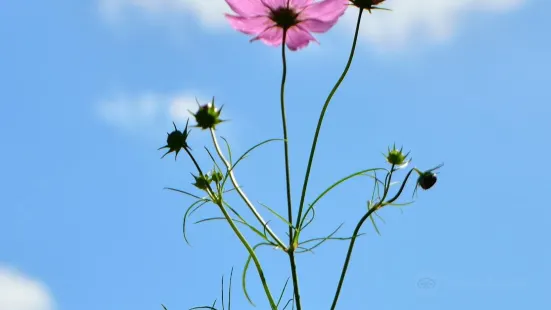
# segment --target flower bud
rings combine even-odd
[[[431,172],[424,172],[419,176],[417,184],[424,190],[427,190],[431,188],[437,181],[437,177],[435,173]]]
[[[389,9],[380,8],[375,5],[377,5],[385,1],[386,0],[350,0],[351,4],[357,7],[362,10],[368,10],[370,14],[372,9],[376,9],[383,10],[387,10]]]
[[[444,165],[442,164],[440,165],[424,172],[418,171],[420,170],[414,169],[418,172],[419,176],[417,182],[416,189],[420,186],[423,190],[427,190],[433,187],[437,181],[437,176],[434,170],[438,169]]]
[[[384,156],[389,164],[402,168],[406,166],[409,162],[407,159],[409,152],[406,154],[403,153],[403,147],[398,150],[394,144],[393,149],[388,148],[388,153]]]
[[[218,109],[214,106],[214,97],[212,102],[206,104],[202,106],[199,106],[199,110],[194,114],[192,113],[197,123],[196,127],[203,129],[208,129],[210,128],[215,129],[215,126],[224,121],[219,118],[222,108]]]
[[[218,183],[222,181],[224,177],[224,176],[221,171],[216,170],[212,172],[211,177],[212,181],[215,181],[213,182]]]
[[[173,122],[174,127],[174,131],[170,133],[167,133],[167,144],[164,146],[159,148],[158,150],[166,148],[170,149],[160,158],[164,158],[168,154],[175,151],[175,161],[178,154],[181,149],[190,148],[187,144],[187,139],[189,135],[188,127],[188,123],[186,121],[186,126],[183,131],[179,131]]]
[[[198,189],[205,190],[207,189],[212,180],[211,179],[208,175],[202,175],[196,176],[192,174],[192,175],[195,179],[195,183],[192,184],[198,188]]]

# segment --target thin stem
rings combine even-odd
[[[385,203],[385,200],[389,192],[393,172],[395,171],[395,166],[393,165],[389,173],[385,179],[385,189],[382,197],[378,203],[373,206],[360,220],[357,225],[353,233],[343,267],[337,288],[331,308],[331,310],[335,309],[346,274],[351,257],[355,242],[357,236],[364,222],[370,217],[372,213],[389,204],[395,202],[401,194],[410,176],[414,169],[411,169],[406,176],[399,190],[395,196]]]
[[[253,249],[250,245],[246,239],[239,230],[231,217],[228,213],[222,202],[221,197],[214,199],[215,195],[212,190],[210,184],[207,184],[207,192],[210,197],[212,201],[216,203],[220,209],[231,228],[245,247],[252,258],[255,265],[264,289],[266,295],[270,304],[272,310],[277,310],[277,306],[273,298],[269,288],[261,265]],[[200,167],[195,159],[189,150],[186,147],[185,150],[189,156],[192,160],[198,171],[200,175],[204,175]]]
[[[284,29],[283,36],[281,53],[282,61],[282,75],[280,91],[281,108],[282,124],[283,128],[284,144],[285,170],[286,174],[286,189],[288,213],[288,222],[293,223],[291,192],[290,170],[289,159],[289,149],[286,119],[285,104],[285,85],[287,73],[286,52],[286,39],[287,31]],[[291,270],[294,290],[294,297],[297,308],[297,310],[301,310],[301,306],[296,263],[294,254],[295,246],[293,242],[294,238],[294,231],[290,223],[289,229],[289,248],[287,252],[289,256]]]
[[[231,182],[239,195],[255,216],[260,223],[261,223],[268,233],[283,250],[286,251],[287,247],[270,228],[267,223],[258,212],[253,204],[246,195],[241,189],[237,181],[233,172],[233,168],[231,165],[226,159],[220,148],[214,129],[211,128],[210,131],[213,142],[215,149],[221,160],[227,168]]]
[[[329,104],[337,90],[343,81],[348,72],[352,62],[354,55],[356,47],[361,21],[363,10],[360,9],[359,12],[356,27],[351,50],[348,61],[343,72],[331,91],[328,96],[322,109],[320,117],[317,126],[314,137],[308,162],[307,168],[304,180],[297,218],[295,228],[300,229],[301,222],[300,224],[307,188],[311,169],[319,135],[325,114]],[[299,242],[296,239],[295,242]]]
[[[353,233],[348,250],[339,281],[335,295],[332,305],[330,309],[333,310],[335,309],[346,274],[352,253],[356,238],[362,226],[366,219],[368,219],[370,215],[380,207],[379,203],[372,208],[361,218],[356,227]]]

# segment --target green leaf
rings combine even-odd
[[[306,229],[314,219],[315,217],[315,212],[316,212],[314,208],[310,208],[309,206],[309,208],[305,215],[307,215],[310,210],[311,210],[312,214],[312,218],[305,224],[303,226],[301,229],[302,230]],[[306,218],[305,216],[304,218]]]
[[[267,143],[275,141],[283,141],[283,139],[269,139],[255,145],[247,150],[243,155],[241,155],[239,159],[233,164],[231,169],[229,170],[233,170],[239,163],[242,159],[243,159],[251,152],[255,149]]]
[[[277,306],[278,308],[281,301],[287,286],[290,278],[287,278],[287,279],[282,290],[277,302]]]
[[[204,147],[212,161],[216,167],[219,171],[223,171],[222,170],[218,164],[217,163],[215,159],[212,154],[206,146]]]
[[[256,306],[250,297],[247,290],[246,285],[246,275],[252,256],[249,254],[245,264],[242,276],[242,286],[245,296],[251,305],[256,307]],[[258,247],[265,245],[264,246],[268,245],[270,246],[273,244],[265,243],[258,243],[260,244],[257,244],[252,248],[254,253]]]
[[[336,240],[340,241],[349,240],[353,237],[333,237],[333,235],[337,233],[343,225],[345,223],[342,223],[330,234],[326,237],[310,239],[299,244],[303,245],[311,242],[320,241],[313,246],[306,250],[311,252],[314,249],[318,247],[325,242],[331,240]],[[359,234],[357,237],[358,237],[364,234]],[[305,251],[301,252],[296,251],[299,253],[303,253]]]
[[[289,299],[283,309],[284,310],[288,307],[291,302],[292,308],[293,310],[294,308],[294,299],[290,298],[292,299]]]
[[[198,199],[205,199],[198,196],[185,191],[173,188],[166,187],[163,189],[168,190],[169,190],[181,193],[192,197]]]
[[[184,238],[187,244],[191,246],[187,238],[186,229],[186,222],[188,217],[199,208],[201,207],[208,202],[210,201],[208,200],[198,200],[188,207],[188,208],[185,213],[183,220],[183,227],[182,227]],[[193,209],[199,202],[201,204],[194,209]]]
[[[371,168],[373,169],[368,169],[360,171],[357,172],[349,175],[339,180],[330,186],[317,197],[310,205],[308,209],[305,214],[301,220],[300,225],[298,225],[298,229],[302,229],[302,224],[311,208],[312,209],[313,209],[317,202],[332,190],[339,185],[345,182],[346,181],[358,176],[368,176],[373,178],[373,176],[367,175],[366,174],[366,173],[371,172],[375,172],[379,170],[382,170],[387,171],[387,169],[383,168]]]
[[[277,217],[288,226],[294,228],[292,229],[296,228],[284,218],[284,217],[277,213],[277,212],[266,205],[260,202],[258,203],[260,204],[270,211],[273,214]]]
[[[275,246],[277,246],[278,245],[269,240],[267,235],[266,234],[261,232],[256,228],[248,223],[243,217],[241,217],[239,213],[226,202],[224,202],[224,203],[232,213],[234,213],[241,221],[240,223],[246,226],[262,238],[262,239]]]
[[[222,310],[225,310],[224,295],[224,277],[222,274],[222,282],[221,287],[222,301],[221,299],[222,306]]]
[[[231,296],[232,284],[233,270],[233,266],[230,273],[230,279],[228,295],[228,310],[231,310]]]
[[[381,235],[381,234],[372,215],[374,214],[371,214],[370,217],[369,217],[373,225],[376,232],[380,237]],[[368,211],[370,211],[373,206],[371,201],[368,201]],[[377,213],[375,212],[374,212],[372,213]]]
[[[227,148],[228,154],[228,158],[231,165],[233,161],[232,160],[232,154],[229,142],[228,143],[227,139],[221,136],[221,140],[222,138],[225,143]]]

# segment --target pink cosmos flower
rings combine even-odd
[[[226,0],[230,8],[239,16],[225,14],[233,28],[243,33],[256,36],[250,41],[260,40],[271,46],[279,46],[282,42],[285,31],[285,42],[288,48],[294,51],[306,47],[310,41],[318,42],[310,33],[324,33],[332,27],[344,13],[347,7],[348,0],[325,0],[321,1],[307,0]]]

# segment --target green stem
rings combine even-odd
[[[212,201],[216,203],[220,209],[231,228],[245,247],[252,258],[255,265],[264,289],[266,295],[269,301],[272,310],[277,310],[277,305],[274,300],[271,293],[269,288],[261,265],[253,249],[250,245],[246,239],[239,230],[231,217],[228,213],[222,202],[221,197],[216,198],[209,183],[207,185],[207,192],[210,197]],[[185,150],[192,160],[198,171],[200,175],[204,175],[200,167],[195,159],[189,150],[186,147]]]
[[[267,223],[258,212],[256,208],[241,189],[237,181],[233,172],[233,168],[229,162],[226,159],[222,152],[217,139],[214,129],[211,128],[210,131],[213,142],[215,149],[221,160],[229,172],[229,176],[232,183],[237,192],[245,203],[249,208],[257,219],[263,226],[263,227],[274,240],[282,250],[286,251],[287,247],[270,228]]]
[[[285,168],[286,176],[286,193],[287,197],[288,219],[289,224],[293,222],[291,191],[289,156],[289,149],[286,119],[285,104],[285,86],[287,73],[286,52],[286,37],[287,33],[285,29],[283,34],[281,54],[282,58],[282,75],[280,93],[282,123],[283,127],[284,145]],[[289,247],[287,251],[289,258],[292,276],[294,291],[294,297],[297,310],[301,310],[301,305],[298,281],[298,277],[296,263],[294,254],[295,248],[293,241],[294,239],[292,226],[290,224],[289,229]]]
[[[378,203],[373,206],[360,220],[357,225],[353,233],[343,267],[337,288],[332,305],[330,309],[333,310],[335,309],[346,274],[351,257],[355,242],[357,236],[364,222],[370,217],[372,213],[393,202],[398,199],[402,192],[411,174],[415,168],[410,170],[406,176],[399,190],[395,196],[391,199],[385,202],[390,187],[393,171],[394,173],[394,164],[388,175],[388,181],[385,177],[385,189],[382,197]]]
[[[379,203],[372,208],[361,218],[356,227],[353,233],[348,250],[341,274],[341,275],[332,305],[330,309],[333,310],[335,309],[340,293],[348,267],[357,235],[358,235],[361,228],[366,219],[368,219],[371,214],[380,207]]]
[[[325,114],[329,104],[337,90],[343,81],[348,72],[352,62],[354,55],[356,47],[361,21],[363,10],[360,9],[359,12],[353,41],[351,50],[348,61],[343,72],[331,91],[328,96],[322,109],[315,133],[312,145],[304,180],[297,218],[295,227],[300,230],[301,220],[307,188],[312,165],[315,152],[319,135]],[[293,241],[298,242],[298,239]]]

